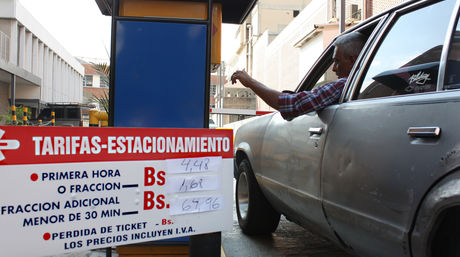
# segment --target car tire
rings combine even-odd
[[[446,257],[455,257],[460,256],[460,244],[459,246],[460,238],[460,222],[458,218],[460,214],[460,207],[454,207],[442,216],[444,216],[441,224],[439,224],[437,233],[435,233],[434,238],[431,244],[432,246],[432,251],[431,256],[435,257],[439,256]]]
[[[235,194],[236,204],[236,209],[239,225],[244,233],[250,235],[256,235],[269,234],[275,231],[279,223],[280,215],[269,203],[261,191],[254,175],[248,160],[244,159],[238,166],[239,174],[237,178]]]

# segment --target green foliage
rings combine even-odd
[[[108,77],[110,73],[110,65],[109,65],[106,63],[101,63],[97,64],[93,63],[92,64],[96,70],[104,74]]]
[[[105,91],[104,91],[102,96],[98,97],[97,97],[93,95],[90,99],[90,101],[95,102],[97,102],[101,108],[102,107],[108,114],[109,112],[109,96],[107,92]]]
[[[24,114],[24,106],[17,106],[16,109],[16,116],[17,124],[15,125],[24,125],[24,120],[23,122]],[[5,115],[0,115],[0,123],[2,123],[6,125],[13,125],[13,119],[12,114],[10,109],[10,113]],[[31,115],[31,111],[29,107],[27,114],[28,117],[32,116]],[[28,124],[29,125],[30,125],[29,121]]]

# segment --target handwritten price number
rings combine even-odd
[[[202,178],[198,180],[198,181],[194,179],[190,180],[184,179],[181,185],[179,192],[188,192],[186,191],[197,189],[197,188],[202,189],[203,187],[203,178]]]
[[[220,205],[217,201],[218,199],[219,198],[214,198],[210,197],[206,199],[205,202],[209,207],[210,210],[215,210],[219,209]]]
[[[209,169],[208,166],[210,159],[206,158],[202,159],[195,160],[187,159],[183,159],[181,163],[181,166],[184,167],[186,172],[201,171],[206,171]]]
[[[189,199],[185,200],[182,204],[182,211],[187,212],[204,211],[208,210],[210,211],[219,209],[220,205],[221,204],[216,201],[218,201],[218,197],[207,197],[209,198],[198,199]],[[202,200],[205,199],[204,201]]]

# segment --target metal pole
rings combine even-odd
[[[223,76],[225,76],[223,70],[224,61],[220,64],[219,75],[219,85],[217,86],[219,94],[218,93],[218,97],[216,100],[216,107],[219,108],[223,108],[221,104],[222,94],[222,89],[224,82]],[[217,114],[217,121],[216,119],[217,125],[218,127],[222,127],[222,123],[221,114]]]
[[[15,97],[16,81],[16,76],[13,74],[11,74],[11,105],[13,106],[17,105],[15,103]]]
[[[112,247],[107,247],[106,250],[106,257],[112,257]]]
[[[51,126],[55,126],[55,114],[54,109],[52,109],[53,111],[51,113]]]
[[[339,11],[340,9],[339,20],[339,33],[341,33],[345,31],[345,0],[337,0],[340,2]]]
[[[27,126],[28,124],[28,119],[27,115],[28,113],[28,109],[29,108],[25,107],[23,109],[23,126]]]
[[[213,0],[208,0],[208,15],[206,23],[207,23],[206,56],[206,64],[205,83],[204,87],[205,86],[204,110],[204,121],[203,128],[209,128],[209,122],[210,114],[209,110],[210,104],[209,106],[210,101],[211,67],[211,50],[212,28],[212,24],[213,4]]]
[[[16,80],[16,78],[14,74],[11,74],[11,83],[10,94],[11,102],[12,120],[12,125],[17,125],[16,109],[15,98]]]
[[[224,104],[225,90],[225,81],[226,80],[224,79],[222,85],[221,84],[221,89],[220,108],[224,108]],[[225,78],[226,75],[225,73],[226,67],[226,63],[224,62],[222,62],[222,67],[223,77]],[[223,127],[224,125],[224,119],[223,114],[220,114],[220,126]]]
[[[362,9],[361,14],[362,12],[362,16],[361,20],[365,20],[367,17],[367,0],[362,0]]]
[[[17,122],[16,109],[15,105],[11,105],[11,109],[12,121],[12,125],[17,125]]]
[[[110,80],[109,89],[109,122],[108,126],[112,127],[115,126],[114,120],[115,116],[115,86],[116,88],[115,82],[116,68],[116,44],[117,28],[117,24],[119,13],[119,0],[113,0],[112,18],[111,37],[111,46],[110,67],[110,71],[109,82]]]

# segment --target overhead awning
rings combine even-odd
[[[247,17],[254,6],[258,0],[214,0],[214,3],[222,3],[222,22],[225,23],[241,24]],[[113,5],[114,0],[95,0],[100,10],[103,15],[112,15]],[[195,2],[208,2],[208,0],[169,0],[172,1]]]

